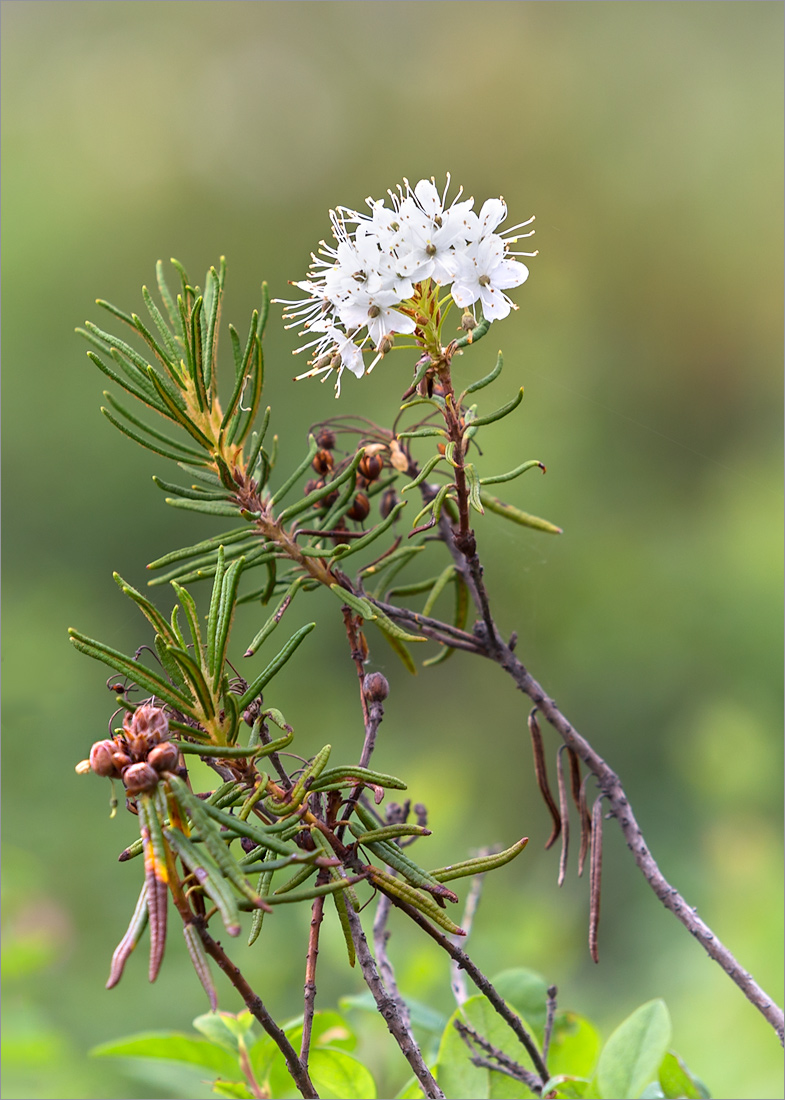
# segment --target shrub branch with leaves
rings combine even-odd
[[[165,432],[108,392],[104,413],[126,436],[179,465],[188,485],[154,479],[174,507],[232,520],[234,527],[151,561],[152,585],[170,584],[178,601],[168,619],[149,598],[115,576],[153,628],[154,640],[129,657],[72,629],[74,646],[109,666],[121,724],[76,767],[122,785],[127,809],[139,818],[140,837],[119,858],[143,863],[141,890],[129,926],[112,959],[108,988],[118,984],[128,959],[149,925],[149,978],[155,980],[163,960],[171,896],[194,968],[213,1012],[194,1021],[204,1038],[145,1036],[106,1045],[100,1052],[180,1060],[217,1071],[216,1091],[227,1096],[278,1097],[294,1084],[302,1096],[375,1096],[373,1077],[340,1043],[352,1035],[343,1018],[315,1011],[320,931],[325,905],[335,906],[351,968],[358,964],[373,1001],[414,1074],[399,1096],[708,1096],[672,1052],[666,1006],[651,1001],[626,1021],[602,1049],[589,1022],[556,1010],[556,991],[523,969],[491,982],[458,944],[468,931],[483,875],[520,856],[528,838],[440,868],[427,867],[427,808],[385,801],[388,791],[406,791],[406,781],[373,769],[372,759],[390,686],[380,672],[369,672],[368,623],[376,627],[411,672],[416,668],[410,646],[430,640],[439,646],[427,667],[461,650],[496,662],[534,705],[528,718],[537,780],[554,825],[547,847],[560,840],[559,884],[566,874],[572,801],[580,830],[578,872],[588,859],[590,883],[589,950],[597,962],[604,811],[619,823],[637,864],[664,905],[677,915],[782,1036],[783,1014],[658,871],[617,776],[560,712],[498,631],[485,583],[472,518],[487,512],[550,535],[561,529],[498,498],[488,489],[545,466],[533,458],[500,475],[481,471],[477,438],[519,407],[524,389],[490,412],[473,399],[502,375],[502,353],[490,372],[461,388],[453,384],[453,364],[515,307],[505,291],[524,283],[529,271],[509,249],[530,222],[499,235],[507,206],[491,199],[475,214],[472,200],[448,202],[428,180],[390,192],[391,206],[369,199],[370,215],[341,208],[331,214],[335,246],[323,244],[285,317],[302,326],[313,354],[304,376],[335,377],[337,395],[344,369],[360,378],[393,352],[415,351],[414,372],[388,428],[357,416],[333,416],[312,427],[303,461],[279,478],[270,407],[261,412],[264,375],[262,339],[270,307],[265,286],[245,342],[229,324],[235,379],[224,409],[217,388],[218,341],[226,267],[210,268],[202,292],[175,261],[181,287],[175,296],[157,265],[160,308],[146,288],[141,291],[151,322],[98,301],[131,331],[129,342],[88,322],[81,331],[93,346],[88,356],[116,384],[178,431]],[[316,623],[301,627],[247,680],[226,658],[235,608],[244,602],[268,609],[244,656],[252,659],[279,627],[294,599],[323,586],[336,597],[357,679],[362,735],[357,761],[335,761],[330,745],[307,744],[305,757],[291,755],[295,732],[274,705],[274,677],[298,652]],[[217,922],[229,937],[239,937],[246,919],[249,945],[281,904],[311,904],[302,1019],[279,1025],[211,932]],[[414,1036],[413,1007],[400,995],[387,949],[390,908],[402,912],[451,957],[458,1010],[445,1027],[436,1058],[425,1057]],[[440,543],[446,556],[439,574],[406,584],[405,575],[427,544]],[[219,1011],[210,959],[226,974],[247,1007],[238,1016]],[[539,713],[562,739],[556,758],[557,794],[550,792]],[[195,791],[188,763],[196,756],[217,776],[213,789]],[[432,616],[437,599],[451,586],[455,613],[448,623]],[[359,914],[373,896],[378,898],[371,948]],[[453,916],[458,896],[448,883],[472,879],[463,918]],[[206,614],[200,612],[188,586],[212,579]],[[446,320],[455,305],[462,311],[457,338],[444,340]],[[436,447],[423,461],[415,454],[421,440]],[[600,790],[592,806],[586,786],[591,776]],[[408,597],[423,598],[419,612],[400,604]],[[465,976],[479,992],[468,997]],[[254,1020],[266,1035],[253,1038]]]

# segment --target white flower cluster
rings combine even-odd
[[[336,396],[344,367],[359,378],[366,372],[363,352],[376,351],[368,373],[391,347],[396,334],[415,334],[415,342],[426,350],[436,345],[450,299],[475,316],[478,302],[484,318],[491,321],[505,317],[516,307],[504,291],[522,284],[528,278],[528,268],[509,255],[533,256],[537,253],[510,253],[508,245],[533,234],[533,230],[511,238],[511,234],[531,224],[533,218],[501,234],[494,232],[507,216],[507,206],[501,198],[486,200],[478,214],[473,211],[474,199],[459,201],[462,190],[449,206],[445,205],[449,180],[441,198],[433,181],[424,180],[389,193],[393,207],[386,207],[384,200],[367,199],[370,215],[341,207],[330,213],[335,246],[321,242],[320,256],[312,255],[310,278],[293,284],[306,293],[306,298],[294,301],[277,300],[289,308],[283,318],[303,327],[301,335],[318,334],[297,351],[311,349],[310,370],[297,379],[337,371]],[[451,288],[441,301],[433,286]]]

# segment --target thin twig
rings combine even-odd
[[[542,1047],[543,1059],[547,1064],[549,1050],[552,1036],[557,1004],[557,995],[558,991],[556,985],[551,985],[547,990],[546,1017]]]
[[[303,1030],[300,1054],[300,1062],[307,1068],[308,1063],[316,994],[316,970],[319,948],[319,933],[323,917],[324,897],[320,896],[313,900],[306,960],[306,972],[304,988],[304,1001]],[[320,869],[316,879],[316,885],[321,885],[329,880],[329,872]]]
[[[492,1071],[501,1072],[523,1083],[533,1092],[537,1095],[541,1095],[543,1083],[538,1077],[513,1060],[500,1049],[491,1044],[473,1028],[465,1023],[457,1019],[453,1022],[455,1028],[472,1055],[471,1062],[481,1068],[486,1068]],[[485,1052],[492,1060],[487,1060],[476,1056],[473,1050],[472,1043]]]
[[[213,958],[235,987],[249,1010],[280,1049],[292,1077],[302,1096],[311,1100],[318,1100],[318,1094],[311,1081],[307,1070],[300,1061],[296,1052],[285,1034],[278,1026],[270,1015],[261,999],[251,988],[236,965],[228,957],[219,943],[214,940],[207,931],[202,922],[195,922],[201,939],[208,954]]]
[[[785,1035],[785,1013],[740,964],[729,950],[662,874],[647,845],[618,776],[588,742],[581,736],[529,672],[510,647],[499,640],[498,631],[494,630],[492,640],[488,635],[486,622],[475,623],[473,638],[482,645],[482,653],[507,672],[521,691],[528,696],[562,738],[570,750],[575,753],[595,777],[609,804],[611,816],[616,818],[637,865],[661,903],[674,914],[703,947],[709,957],[716,961],[749,1001],[773,1027],[782,1042]],[[475,579],[448,536],[445,541],[475,600],[479,601]],[[410,613],[385,604],[384,612],[395,621],[407,621]]]
[[[481,897],[484,874],[473,875],[465,903],[464,912],[460,924],[465,934],[463,942],[467,942]],[[451,988],[456,1001],[459,1007],[468,999],[464,973],[455,959],[451,959],[450,967],[451,973]],[[491,848],[485,848],[478,851],[477,855],[482,856],[490,854]],[[452,942],[457,948],[458,944],[457,937],[451,936]]]
[[[505,1021],[518,1038],[528,1053],[543,1083],[547,1080],[549,1075],[535,1042],[518,1015],[506,1004],[490,981],[479,969],[469,956],[452,942],[450,938],[434,927],[419,910],[397,897],[391,897],[392,903],[402,910],[443,948],[466,972],[479,991],[489,1000],[495,1010]]]
[[[387,953],[387,943],[391,934],[386,925],[391,905],[389,897],[384,894],[380,894],[373,924],[373,931],[374,949],[382,981],[389,994],[395,1001],[404,1027],[407,1031],[411,1032],[411,1023],[409,1009],[398,988],[394,969]]]
[[[358,915],[347,898],[346,907],[356,953],[366,983],[387,1026],[410,1065],[426,1097],[435,1099],[443,1098],[444,1094],[426,1066],[421,1053],[410,1029],[405,1026],[398,1004],[384,986],[371,953]]]

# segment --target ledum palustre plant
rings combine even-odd
[[[427,810],[408,796],[406,780],[375,769],[373,756],[390,684],[371,664],[374,647],[389,643],[411,673],[419,644],[437,643],[425,667],[460,653],[495,661],[533,705],[528,720],[538,783],[554,823],[548,845],[561,839],[560,883],[566,874],[571,802],[579,828],[579,872],[587,862],[590,881],[589,951],[597,961],[603,816],[615,817],[651,886],[781,1034],[782,1014],[662,876],[647,848],[617,776],[560,712],[499,632],[484,581],[475,523],[500,517],[553,538],[561,529],[497,497],[497,487],[545,466],[527,458],[510,471],[485,470],[478,443],[523,400],[519,384],[492,402],[485,391],[502,377],[503,355],[489,358],[474,346],[516,307],[507,293],[529,276],[511,246],[532,234],[529,221],[501,234],[507,211],[503,200],[448,200],[429,180],[390,193],[391,204],[369,200],[369,214],[341,208],[331,213],[334,244],[322,244],[297,299],[284,303],[288,327],[300,327],[310,357],[303,375],[333,378],[338,397],[344,370],[361,379],[379,364],[400,372],[402,398],[385,426],[343,413],[312,426],[301,462],[280,473],[270,407],[263,407],[263,336],[270,305],[265,285],[246,337],[228,326],[235,381],[226,396],[218,393],[218,345],[226,271],[224,260],[208,272],[201,290],[173,260],[180,286],[172,292],[159,262],[156,297],[142,288],[146,319],[99,300],[123,335],[86,323],[89,357],[124,394],[107,393],[104,413],[122,433],[180,467],[177,482],[155,477],[169,505],[223,520],[224,530],[151,561],[152,586],[168,585],[176,602],[165,611],[117,575],[115,580],[153,628],[131,657],[72,629],[72,644],[111,667],[116,707],[108,737],[98,740],[76,770],[108,777],[139,822],[140,838],[119,856],[137,869],[138,901],[111,963],[108,987],[117,986],[131,954],[149,926],[149,978],[157,978],[173,921],[179,926],[213,1014],[196,1022],[203,1034],[234,1050],[237,1081],[219,1077],[215,1090],[229,1096],[285,1096],[287,1080],[305,1097],[374,1095],[372,1076],[334,1042],[315,1008],[320,930],[325,906],[332,908],[343,932],[347,962],[359,971],[414,1076],[401,1095],[458,1096],[453,1076],[459,1063],[485,1075],[485,1095],[590,1097],[628,1095],[702,1095],[700,1085],[669,1052],[668,1012],[656,1001],[621,1026],[635,1031],[587,1056],[548,989],[535,1006],[516,1011],[513,992],[501,993],[459,945],[472,916],[456,910],[462,878],[476,891],[484,873],[499,869],[523,853],[528,838],[511,836],[504,851],[456,852],[454,864],[435,868],[429,859]],[[286,637],[286,610],[322,586],[334,595],[358,681],[358,753],[343,761],[309,731],[293,730],[275,704],[275,675],[307,652],[313,621]],[[469,999],[463,977],[453,983],[459,1007],[435,1060],[421,1052],[386,949],[391,907],[437,943],[479,991]],[[289,1025],[276,1022],[217,937],[258,939],[282,904],[311,906],[302,1018]],[[258,608],[258,626],[245,651],[250,671],[241,675],[226,659],[235,608],[243,602]],[[219,1013],[212,963],[225,973],[246,1005],[246,1015]],[[538,714],[560,735],[556,795],[551,793]],[[406,569],[424,553],[443,555],[429,581],[406,581]],[[208,790],[196,790],[188,764],[197,756],[216,776]],[[433,617],[436,600],[449,587],[455,596],[452,622]],[[477,1004],[487,1004],[504,1038],[477,1024]],[[373,952],[362,923],[374,897]],[[247,1036],[255,1020],[266,1034],[252,1044]],[[200,608],[191,586],[211,592]]]

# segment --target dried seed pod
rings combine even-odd
[[[333,469],[334,461],[333,456],[330,450],[323,448],[317,452],[313,459],[312,465],[317,474],[324,475]]]
[[[147,763],[153,767],[159,774],[169,771],[174,771],[177,769],[179,760],[179,751],[173,743],[169,742],[163,742],[152,749],[148,755],[147,759]]]
[[[363,681],[363,692],[365,697],[368,702],[381,702],[385,700],[389,693],[389,684],[384,675],[379,672],[374,672],[366,675]]]
[[[322,449],[327,450],[331,450],[335,447],[336,441],[336,437],[334,432],[328,428],[322,428],[317,434],[315,438],[318,446]]]
[[[157,771],[147,763],[137,763],[127,767],[123,774],[123,782],[129,795],[152,791],[158,783],[159,779]]]
[[[346,513],[349,518],[358,521],[366,519],[370,512],[370,502],[366,494],[359,492],[355,496],[351,507]]]
[[[107,739],[94,743],[90,750],[89,764],[90,768],[95,774],[105,777],[118,778],[119,772],[112,757],[116,754],[116,746],[114,741]]]
[[[169,734],[168,718],[162,708],[149,704],[142,704],[132,713],[125,715],[123,726],[125,737],[132,755],[143,759],[152,747],[162,741],[166,740]]]
[[[123,771],[133,763],[131,757],[126,753],[117,748],[112,757],[117,774],[122,774]]]
[[[304,486],[304,496],[308,496],[312,492],[324,486],[324,481],[319,479],[309,479]]]
[[[389,488],[382,496],[379,508],[382,518],[386,519],[392,511],[395,506],[398,502],[397,494],[394,488]]]
[[[382,473],[384,466],[383,459],[377,454],[368,455],[366,453],[360,461],[358,468],[361,475],[369,482],[376,480]]]

